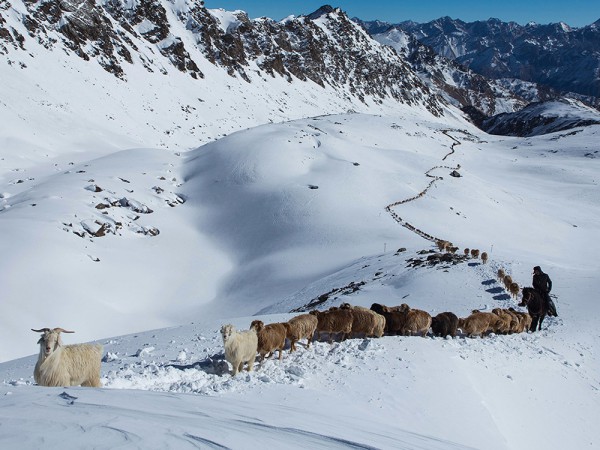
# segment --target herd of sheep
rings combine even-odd
[[[325,311],[314,310],[309,313],[296,316],[284,323],[265,324],[258,320],[252,322],[249,330],[236,331],[232,324],[224,325],[221,329],[225,352],[225,359],[233,366],[233,377],[247,364],[247,370],[252,371],[257,354],[260,355],[260,366],[265,357],[274,356],[277,350],[281,361],[286,339],[290,342],[290,353],[296,350],[295,344],[302,339],[306,339],[306,349],[314,339],[322,340],[325,335],[330,342],[337,336],[342,341],[351,337],[380,337],[384,335],[426,336],[430,333],[435,336],[456,336],[459,331],[469,337],[486,335],[490,333],[503,334],[519,333],[530,329],[531,323],[530,315],[510,308],[506,309],[496,308],[489,312],[474,310],[467,318],[458,318],[453,312],[442,312],[433,317],[427,312],[409,307],[407,304],[391,307],[375,303],[369,309],[345,303],[338,307],[333,307]]]
[[[333,307],[325,311],[314,310],[309,313],[297,316],[284,323],[265,324],[258,320],[252,322],[248,331],[236,331],[232,325],[224,325],[221,330],[225,351],[225,358],[233,367],[233,377],[247,364],[247,370],[252,371],[257,353],[260,357],[260,366],[266,356],[274,356],[277,349],[281,360],[286,340],[290,341],[290,353],[296,350],[295,343],[302,339],[307,339],[306,348],[309,348],[314,338],[321,340],[325,334],[331,343],[336,334],[342,341],[350,337],[380,337],[385,334],[406,336],[415,335],[426,336],[430,333],[435,336],[456,336],[459,330],[468,337],[483,336],[491,333],[500,334],[520,333],[531,329],[532,319],[528,313],[518,311],[513,308],[495,308],[490,312],[475,310],[467,317],[460,318],[451,312],[442,312],[433,317],[425,311],[411,308],[406,304],[392,307],[374,303],[370,309],[345,303],[338,307]],[[516,298],[521,289],[502,269],[498,269],[498,277],[508,291]],[[463,250],[465,257],[480,258],[483,264],[488,263],[488,254],[477,249],[467,249]],[[451,242],[437,239],[436,243],[440,251],[455,253],[459,250]]]
[[[489,312],[473,311],[467,318],[458,318],[453,312],[443,312],[433,317],[425,311],[411,308],[407,304],[391,307],[375,303],[369,309],[344,303],[340,306],[323,311],[314,310],[307,314],[298,315],[283,323],[264,324],[261,320],[254,320],[247,331],[238,331],[230,324],[221,326],[221,334],[223,339],[225,358],[233,367],[232,373],[234,377],[247,363],[247,370],[252,371],[257,354],[261,366],[266,357],[274,356],[278,350],[280,361],[288,341],[290,353],[294,352],[299,341],[306,340],[305,348],[309,348],[314,339],[322,340],[325,336],[331,343],[336,336],[342,341],[351,337],[381,337],[385,334],[409,336],[414,335],[426,336],[430,331],[433,336],[456,336],[459,329],[467,336],[482,336],[489,333],[506,334],[527,331],[532,323],[529,314],[514,310],[497,308]],[[62,345],[60,333],[73,333],[61,328],[34,330],[41,333],[39,357],[34,370],[34,379],[39,386],[71,386],[75,385],[101,387],[100,377],[102,346],[95,344]]]
[[[511,309],[494,308],[490,313],[474,310],[468,317],[458,318],[453,312],[443,312],[433,317],[425,311],[411,308],[406,304],[392,307],[374,303],[370,309],[345,303],[325,311],[316,310],[295,317],[284,323],[265,324],[259,320],[254,320],[247,331],[236,331],[233,325],[224,325],[221,329],[225,352],[225,359],[233,366],[233,377],[247,364],[247,370],[252,370],[258,353],[260,366],[266,357],[273,356],[277,350],[281,361],[285,345],[289,342],[290,353],[296,350],[296,342],[306,339],[306,349],[316,337],[319,341],[326,335],[330,343],[337,335],[342,341],[350,337],[381,337],[385,334],[409,336],[414,335],[455,336],[459,330],[468,337],[481,336],[491,333],[502,334],[519,333],[530,329],[532,320],[529,314]],[[34,371],[34,379],[39,386],[66,386],[75,385],[99,387],[102,352],[102,346],[95,344],[81,344],[62,346],[60,333],[74,333],[60,328],[34,330],[41,334],[39,356]],[[521,288],[500,268],[496,274],[507,290],[516,298]],[[485,265],[488,259],[487,253],[475,249],[464,249],[465,257],[480,258]],[[437,239],[438,250],[454,253],[458,250],[451,242]]]

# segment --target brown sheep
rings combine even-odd
[[[400,312],[405,315],[405,319],[403,327],[401,329],[401,334],[406,335],[419,334],[424,337],[426,336],[431,326],[432,319],[430,314],[424,311],[410,308],[407,304],[402,304],[400,307]]]
[[[520,332],[523,332],[529,330],[532,320],[531,316],[527,313],[519,311],[517,311],[513,308],[511,307],[510,306],[509,311],[516,315],[519,319],[519,326]]]
[[[521,321],[521,320],[517,314],[509,309],[503,309],[503,311],[511,317],[511,321],[510,332],[513,333],[519,333],[523,331],[524,330],[520,327]]]
[[[503,282],[505,275],[506,275],[503,269],[499,268],[497,274],[498,280],[501,282]]]
[[[488,254],[486,252],[482,252],[481,255],[481,259],[483,264],[487,264],[488,258]]]
[[[283,323],[286,329],[286,338],[290,340],[290,353],[296,350],[295,343],[302,339],[306,338],[307,340],[306,348],[308,349],[313,339],[314,334],[317,327],[317,318],[313,315],[307,314],[304,314],[291,318],[287,323]]]
[[[493,308],[492,313],[498,316],[501,320],[497,325],[496,329],[492,331],[498,334],[507,334],[511,333],[511,326],[513,322],[513,319],[510,314],[506,313],[503,309],[499,308]]]
[[[259,364],[262,366],[263,360],[271,355],[275,356],[275,351],[279,349],[279,360],[281,361],[286,339],[287,331],[286,326],[281,323],[273,323],[265,326],[263,322],[259,320],[255,320],[250,324],[250,329],[254,328],[258,337],[258,345],[257,350],[260,356]]]
[[[518,284],[514,282],[512,282],[509,287],[510,294],[515,298],[513,299],[517,299],[520,289]]]
[[[446,247],[451,245],[448,241],[444,240],[437,240],[436,243],[437,246],[440,251],[442,251],[446,249]]]
[[[470,253],[470,249],[469,248],[465,248],[463,252],[466,257],[468,257]]]
[[[497,316],[495,314],[477,311],[473,311],[471,315],[466,318],[459,319],[458,328],[462,330],[469,337],[477,336],[482,336],[497,328],[501,319]]]
[[[504,279],[503,280],[504,285],[506,290],[509,291],[510,287],[510,285],[513,281],[512,282],[512,277],[509,275],[505,275]]]
[[[341,333],[341,341],[345,340],[351,333],[354,318],[351,310],[343,309],[334,309],[336,310],[322,311],[314,310],[309,313],[317,318],[317,325],[316,330],[319,340],[321,339],[321,333],[329,333],[329,342],[332,343],[333,337],[334,334]]]
[[[386,319],[383,315],[373,312],[375,315],[376,321],[373,333],[375,337],[382,337],[384,333],[386,324]]]
[[[431,326],[432,330],[434,336],[438,336],[445,337],[449,335],[455,337],[458,325],[458,317],[454,313],[450,312],[442,312],[432,318]]]
[[[532,320],[531,314],[524,312],[520,314],[522,314],[523,322],[523,327],[524,327],[523,331],[526,332],[531,328]]]
[[[474,258],[479,258],[479,250],[477,249],[472,249],[471,252],[471,256]]]
[[[345,302],[344,304],[340,305],[340,309],[350,310],[353,315],[352,335],[356,337],[364,333],[365,337],[373,337],[371,336],[381,337],[383,333],[383,329],[379,330],[381,327],[381,323],[377,316],[383,317],[371,310],[358,306],[352,306]]]

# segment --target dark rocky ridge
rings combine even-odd
[[[168,73],[170,68],[159,61],[158,54],[167,59],[170,66],[200,81],[205,76],[201,68],[207,61],[224,69],[229,75],[251,81],[250,73],[257,72],[265,76],[282,77],[291,82],[298,80],[336,88],[343,96],[353,96],[363,101],[391,99],[411,105],[423,105],[435,115],[443,114],[443,101],[424,84],[405,61],[392,49],[378,45],[340,10],[326,5],[310,15],[277,22],[266,18],[251,20],[242,12],[236,13],[226,30],[219,19],[197,1],[189,0],[183,4],[162,0],[141,0],[131,3],[120,0],[65,0],[25,1],[26,13],[16,11],[7,0],[0,0],[0,54],[7,55],[15,51],[26,51],[33,41],[51,51],[66,51],[92,63],[96,62],[115,76],[127,81],[127,66],[141,63],[147,71]],[[27,36],[20,36],[15,29],[24,27],[27,31]],[[21,24],[10,24],[18,16]]]

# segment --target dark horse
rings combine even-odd
[[[548,308],[541,294],[533,288],[529,287],[525,287],[522,291],[522,301],[518,306],[527,307],[529,315],[532,317],[532,321],[530,331],[534,332],[536,329],[541,330],[542,323],[548,312]]]

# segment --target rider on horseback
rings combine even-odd
[[[533,270],[533,279],[532,283],[535,290],[541,294],[543,299],[545,300],[548,311],[548,315],[556,317],[558,314],[555,306],[553,302],[550,297],[550,292],[552,288],[552,282],[549,276],[541,270],[540,266],[535,266]]]

